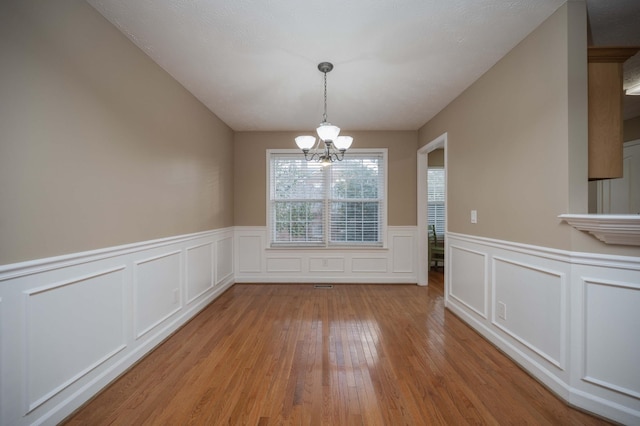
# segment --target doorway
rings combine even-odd
[[[428,190],[427,186],[428,166],[428,154],[438,149],[444,149],[444,174],[445,178],[444,193],[444,199],[447,200],[447,152],[446,148],[447,142],[447,133],[444,133],[418,150],[417,161],[417,194],[418,236],[419,240],[418,249],[418,285],[425,286],[428,284],[428,276],[430,268],[428,260],[429,241],[428,226]],[[445,255],[445,289],[446,287],[446,271],[448,263]],[[444,223],[444,233],[446,234],[447,228],[445,214]]]

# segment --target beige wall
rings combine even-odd
[[[632,119],[624,120],[624,136],[623,141],[630,141],[640,139],[640,116]]]
[[[439,149],[434,150],[428,153],[428,166],[431,167],[443,167],[445,162],[444,159],[444,149]]]
[[[0,230],[0,265],[9,263],[224,227],[233,226],[233,132],[84,1],[65,0],[61,1],[4,1],[0,7]]]
[[[235,192],[234,224],[238,226],[266,226],[266,149],[296,149],[294,137],[305,132],[236,132],[235,139],[234,172]],[[355,132],[342,132],[354,137],[352,148],[388,148],[388,202],[389,226],[416,226],[416,209],[417,131],[357,131]]]
[[[580,59],[570,56],[568,46],[578,44],[578,52],[572,55],[581,56],[586,64],[586,30],[577,42],[570,37],[580,37],[569,32],[570,19],[566,4],[419,131],[419,145],[423,146],[443,133],[448,132],[448,195],[447,206],[449,231],[466,234],[565,249],[571,248],[571,229],[557,219],[558,214],[570,212],[570,181],[575,180],[571,173],[580,173],[579,167],[571,172],[569,151],[583,144],[586,151],[586,67],[576,67],[570,62]],[[584,185],[574,188],[582,198],[584,213],[587,207],[586,169],[584,170]],[[580,92],[576,94],[581,101],[571,107],[578,109],[569,114],[569,91]],[[478,224],[470,224],[470,212],[474,208],[478,213]],[[586,159],[578,158],[579,166]],[[574,7],[580,3],[570,3]]]

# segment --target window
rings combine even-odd
[[[271,246],[383,246],[384,240],[386,201],[386,150],[368,151],[351,149],[345,156],[343,161],[324,167],[316,162],[307,162],[299,151],[285,150],[268,150],[269,206],[268,210]]]
[[[436,234],[440,235],[444,235],[445,231],[445,170],[441,167],[429,167],[428,170],[427,186],[428,190],[428,226],[435,225]]]

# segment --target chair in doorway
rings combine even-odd
[[[438,264],[441,263],[444,268],[445,254],[445,250],[443,241],[439,241],[434,225],[429,225],[429,243],[428,260],[429,270],[433,267],[438,268]]]

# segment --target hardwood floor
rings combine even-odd
[[[443,274],[432,273],[429,288],[410,285],[337,285],[332,289],[314,289],[312,285],[235,285],[133,368],[66,421],[70,425],[134,425],[238,424],[261,425],[301,424],[350,425],[527,424],[595,425],[608,423],[567,406],[451,313],[443,309]]]

